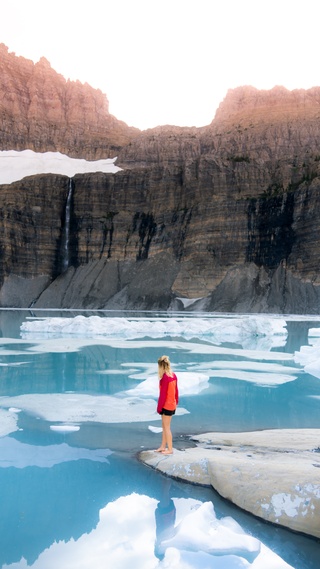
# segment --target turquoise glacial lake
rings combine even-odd
[[[224,569],[320,569],[320,541],[263,522],[222,499],[213,489],[172,480],[138,462],[140,450],[157,448],[161,437],[159,416],[155,415],[158,392],[157,361],[160,355],[167,354],[179,379],[180,397],[179,410],[172,420],[174,447],[179,450],[193,445],[190,436],[211,431],[237,432],[267,429],[320,428],[320,375],[314,355],[319,341],[320,317],[305,316],[135,313],[56,311],[0,310],[0,567],[7,569],[103,569],[207,568]],[[315,471],[315,485],[319,480],[320,474]]]

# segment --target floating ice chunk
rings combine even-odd
[[[83,567],[98,569],[105,566],[106,558],[110,567],[119,567],[178,569],[204,568],[225,569],[290,569],[289,565],[254,537],[247,535],[237,523],[229,518],[217,519],[211,503],[204,503],[191,499],[173,499],[172,504],[176,511],[176,522],[166,514],[166,523],[171,520],[173,533],[172,546],[168,545],[171,540],[158,544],[159,531],[156,521],[156,509],[159,503],[154,498],[134,493],[127,496],[123,496],[109,503],[100,510],[98,525],[88,534],[83,534],[76,540],[55,542],[42,552],[32,566],[33,569],[51,568],[56,567],[57,558],[61,566],[76,569]],[[159,561],[154,554],[162,548],[164,559]],[[19,567],[28,568],[20,562]]]
[[[74,432],[78,431],[80,430],[80,426],[70,425],[51,425],[50,428],[50,430],[63,433]]]
[[[158,377],[157,373],[158,369],[158,366],[156,362],[151,363],[145,362],[133,362],[131,363],[122,363],[121,365],[124,367],[128,367],[127,373],[130,373],[129,377],[133,379],[140,380],[145,380],[146,377],[150,375],[157,375],[157,383],[158,381]],[[135,368],[132,367],[135,366]]]
[[[320,357],[319,353],[320,347],[320,343],[316,342],[314,346],[302,346],[299,352],[295,352],[294,357],[295,362],[299,363],[300,365],[304,366],[304,371],[320,379]]]
[[[132,371],[132,372],[136,370],[116,369],[107,369],[105,370],[97,370],[96,372],[97,374],[108,375],[126,375]],[[132,377],[134,376],[129,376]]]
[[[11,367],[23,365],[27,364],[29,362],[10,362],[6,363],[0,362],[0,367]],[[16,352],[8,351],[3,351],[5,350],[1,351],[1,355],[16,355]]]
[[[210,376],[210,370],[215,369],[227,369],[248,370],[256,372],[275,373],[287,374],[290,373],[296,374],[300,370],[296,367],[285,366],[281,364],[251,361],[244,361],[238,360],[234,361],[228,360],[217,360],[210,362],[204,362],[190,366],[191,370],[208,370]]]
[[[195,568],[200,569],[251,569],[253,566],[244,559],[234,555],[213,556],[205,552],[198,551],[196,552],[185,550],[181,551],[172,547],[171,547],[166,550],[164,560],[159,566],[164,569],[191,569]]]
[[[311,337],[320,337],[320,327],[318,328],[310,328],[308,332],[308,336]]]
[[[214,377],[236,379],[253,383],[258,385],[269,386],[274,386],[293,381],[297,379],[297,375],[290,375],[299,371],[299,369],[270,363],[259,362],[235,361],[218,361],[217,361],[194,365],[192,369],[201,369],[206,370],[208,379]],[[260,372],[259,370],[266,370]],[[214,369],[216,367],[219,369]]]
[[[252,383],[263,386],[274,386],[279,385],[296,380],[298,378],[292,375],[279,373],[275,374],[271,373],[261,373],[245,371],[238,371],[234,369],[226,370],[212,370],[210,373],[210,377],[214,377],[235,379]]]
[[[190,512],[180,523],[177,527],[175,535],[164,542],[167,547],[174,547],[180,550],[199,551],[205,552],[216,555],[236,555],[245,558],[251,563],[260,551],[260,544],[259,540],[245,534],[237,523],[233,520],[224,519],[222,523],[218,521],[215,515],[213,505],[210,501],[200,505],[197,509]]]
[[[160,318],[156,319],[136,318],[129,319],[119,317],[115,318],[109,317],[92,316],[86,317],[81,315],[71,318],[47,318],[36,320],[30,320],[22,323],[21,328],[22,333],[34,333],[84,335],[97,335],[130,338],[130,339],[147,337],[158,338],[168,336],[172,337],[199,338],[205,337],[212,342],[218,343],[231,342],[242,343],[253,338],[283,336],[287,336],[286,324],[285,320],[264,317],[250,316],[231,318],[198,317],[190,318]]]
[[[198,394],[208,387],[209,383],[209,376],[206,374],[191,372],[179,372],[178,379],[179,391],[181,395],[196,395]]]
[[[277,351],[270,352],[270,347],[263,350],[252,344],[250,349],[238,347],[234,348],[217,345],[208,342],[198,341],[185,341],[185,339],[169,338],[147,339],[145,337],[135,340],[131,338],[129,343],[126,337],[106,336],[95,334],[88,336],[75,336],[59,334],[57,338],[55,335],[41,333],[21,332],[25,339],[15,340],[16,344],[27,345],[24,352],[20,352],[11,350],[10,355],[30,354],[79,352],[84,347],[100,345],[108,346],[119,349],[127,349],[128,347],[132,349],[154,349],[164,352],[168,349],[171,350],[182,350],[187,351],[191,354],[203,354],[213,356],[220,355],[245,358],[258,361],[289,361],[293,360],[293,354],[285,352]],[[12,341],[6,340],[6,343],[12,343]],[[151,373],[155,367],[150,367]],[[0,339],[0,346],[4,340]],[[130,367],[134,364],[130,363]]]
[[[175,347],[178,349],[181,347],[193,354],[220,355],[245,358],[253,360],[259,360],[264,361],[268,360],[275,361],[286,361],[293,360],[293,354],[278,351],[270,352],[266,350],[254,349],[253,348],[249,349],[233,348],[221,346],[214,346],[209,344],[188,342],[188,344],[183,345],[178,343]]]
[[[14,415],[19,411],[13,411],[13,407],[10,407],[9,410],[4,409],[0,409],[0,437],[3,437],[9,434],[18,430],[17,423],[17,417]]]
[[[42,418],[50,422],[56,422],[68,424],[77,424],[85,422],[117,423],[146,422],[160,420],[160,416],[156,412],[156,404],[155,400],[136,397],[99,396],[79,394],[75,397],[71,397],[67,394],[26,394],[13,397],[0,397],[0,406],[5,407],[16,406],[27,412]],[[179,406],[175,414],[180,415],[188,413],[186,409]],[[11,413],[10,417],[14,417]]]
[[[148,428],[150,431],[157,434],[162,432],[162,428],[160,427],[154,427],[156,426],[149,425]]]
[[[209,381],[209,376],[205,374],[190,372],[177,372],[179,391],[180,395],[196,395],[208,387]],[[152,397],[157,398],[159,390],[159,378],[156,376],[151,376],[132,389],[124,392],[132,396],[147,397]]]
[[[21,409],[13,407],[11,407],[7,410],[9,410],[9,412],[14,413],[20,413],[21,411]]]
[[[318,359],[305,366],[304,371],[309,374],[320,379],[320,356]]]
[[[0,184],[10,184],[27,176],[46,173],[59,174],[71,177],[79,173],[101,172],[110,173],[115,173],[122,169],[115,165],[116,158],[105,159],[94,161],[72,158],[58,152],[53,152],[37,153],[31,150],[16,151],[12,150],[0,151]]]
[[[301,346],[300,350],[295,352],[294,355],[294,361],[304,366],[309,364],[316,360],[317,360],[319,352],[319,345],[317,344],[313,346]]]

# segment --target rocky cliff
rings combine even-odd
[[[89,160],[115,156],[120,148],[138,134],[140,130],[128,126],[109,113],[109,105],[107,97],[100,91],[80,82],[68,81],[51,68],[50,63],[43,57],[36,63],[9,52],[5,44],[0,44],[0,150],[22,150],[27,148],[38,152],[59,151],[70,156],[85,158]]]
[[[70,127],[70,154],[89,157],[86,148],[95,147],[95,157],[105,156],[112,145],[117,147],[119,172],[115,174],[95,174],[77,175],[72,179],[51,175],[30,177],[0,188],[1,228],[0,302],[2,306],[20,306],[80,308],[183,309],[220,311],[320,313],[319,251],[320,149],[320,88],[291,91],[278,87],[268,91],[259,91],[251,87],[242,87],[228,92],[211,124],[203,128],[160,127],[138,133],[122,126],[126,135],[122,138],[101,128],[97,145],[91,144],[96,135],[89,127],[82,134]],[[8,116],[16,118],[12,128],[12,148],[18,149],[29,140],[18,127],[25,92],[22,80],[20,103],[4,113],[3,125]],[[28,65],[34,74],[37,65],[52,77],[54,94],[58,79],[46,62]],[[48,132],[48,122],[39,111],[32,124],[46,125],[38,129],[40,141],[43,132]],[[67,152],[65,138],[56,136],[54,149]],[[42,138],[39,149],[49,149]],[[28,125],[28,112],[22,115]],[[101,94],[93,91],[92,96],[100,98]]]

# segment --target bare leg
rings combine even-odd
[[[165,450],[166,448],[166,439],[164,425],[164,415],[162,415],[162,439],[161,446],[155,451],[157,452],[161,452]]]
[[[162,451],[162,454],[172,454],[173,451],[172,446],[172,435],[170,426],[171,422],[172,416],[163,415],[162,417],[163,433],[163,439],[168,448],[167,449]]]

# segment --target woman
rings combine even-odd
[[[173,454],[172,441],[172,435],[170,426],[172,415],[174,415],[178,402],[178,380],[176,374],[171,369],[170,361],[168,356],[161,356],[158,360],[159,388],[160,392],[157,407],[157,411],[162,417],[162,442],[160,447],[155,452],[160,452],[165,455]]]

